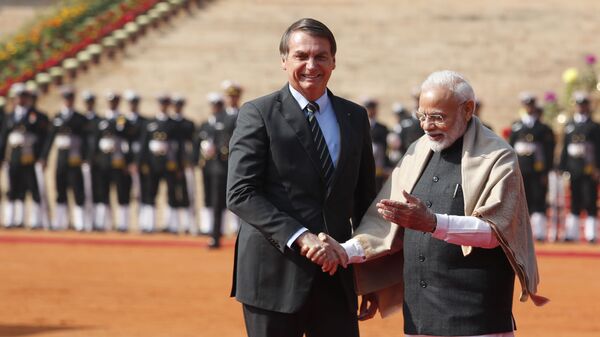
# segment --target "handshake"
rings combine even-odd
[[[330,275],[334,275],[337,270],[338,266],[347,267],[349,259],[345,249],[334,239],[330,236],[322,232],[316,235],[307,231],[300,235],[295,242],[300,249],[300,253],[315,263],[321,266],[323,272],[329,273]]]

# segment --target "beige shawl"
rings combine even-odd
[[[529,296],[536,305],[542,305],[548,301],[545,297],[535,295],[539,279],[534,247],[522,180],[516,155],[511,147],[503,140],[483,125],[477,117],[473,117],[464,135],[463,142],[461,168],[465,215],[475,216],[489,223],[521,284],[521,301],[526,301]],[[385,317],[401,309],[403,297],[403,255],[402,251],[404,228],[384,220],[377,212],[376,203],[382,199],[403,200],[402,190],[411,192],[432,154],[427,140],[424,135],[410,147],[364,216],[354,236],[364,249],[367,259],[365,263],[355,265],[355,278],[357,291],[360,295],[375,292],[378,298],[380,313]],[[468,255],[473,248],[462,246],[463,254]]]

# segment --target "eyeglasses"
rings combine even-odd
[[[440,114],[427,114],[419,112],[415,112],[415,116],[419,121],[421,123],[425,123],[427,120],[437,126],[443,126],[445,125],[447,120],[447,116]]]

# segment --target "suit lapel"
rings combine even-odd
[[[348,117],[351,112],[344,110],[336,96],[334,96],[329,90],[328,93],[332,107],[335,113],[339,128],[340,134],[340,153],[338,162],[335,167],[334,176],[331,184],[327,192],[327,198],[330,194],[332,189],[336,184],[347,162],[349,152],[351,148],[351,126]]]
[[[325,179],[322,173],[320,161],[308,124],[303,112],[294,98],[289,91],[287,84],[281,91],[281,106],[280,111],[283,117],[295,132],[298,139],[307,153],[310,160],[322,181],[325,185]]]

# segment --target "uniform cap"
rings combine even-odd
[[[14,83],[11,87],[10,91],[11,95],[15,96],[20,95],[24,95],[28,94],[26,87],[24,83],[18,82],[19,83]]]
[[[527,105],[535,104],[536,100],[536,97],[530,92],[523,92],[519,94],[519,98],[522,104]]]
[[[39,93],[38,88],[37,82],[33,80],[30,80],[26,82],[25,86],[28,93],[32,96],[37,97]]]
[[[375,107],[378,105],[378,101],[374,98],[369,96],[363,96],[361,100],[363,106],[368,107]]]
[[[106,94],[106,99],[109,101],[117,100],[120,99],[120,94],[116,92],[112,91],[108,91]]]
[[[157,101],[161,103],[170,103],[171,99],[171,98],[167,93],[161,92],[163,93],[159,93],[156,97]]]
[[[392,112],[395,114],[399,114],[403,113],[408,111],[407,110],[403,105],[402,103],[398,102],[394,102],[392,106]]]
[[[124,97],[128,102],[138,101],[140,100],[140,96],[134,91],[132,90],[128,90],[124,92]]]
[[[184,96],[178,93],[173,95],[172,100],[174,104],[185,104],[186,100]]]
[[[60,88],[60,90],[61,96],[64,98],[73,98],[75,94],[75,91],[73,87],[69,85],[65,85]]]
[[[92,91],[88,90],[86,90],[82,92],[82,97],[85,102],[92,101],[96,99],[95,95]]]
[[[582,104],[589,103],[589,97],[588,93],[582,91],[578,91],[573,94],[573,98],[574,98],[576,104]]]
[[[233,81],[229,80],[226,80],[221,83],[224,93],[229,96],[238,96],[240,95],[242,91],[242,86],[237,83]]]
[[[209,103],[214,104],[223,103],[223,97],[220,93],[216,92],[212,92],[207,95],[207,99]]]

